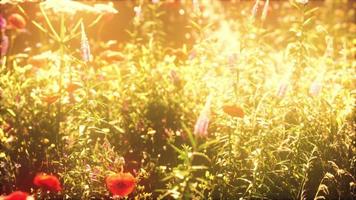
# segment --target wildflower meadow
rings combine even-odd
[[[1,55],[0,60],[0,200],[83,199],[264,199],[320,200],[325,199],[356,200],[356,111],[355,107],[356,61],[356,2],[351,0],[143,0],[99,1],[49,0],[0,0]]]

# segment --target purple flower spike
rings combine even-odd
[[[194,134],[200,137],[206,137],[208,134],[208,128],[210,117],[210,110],[211,100],[211,96],[209,96],[202,111],[201,111],[198,119],[195,125],[194,130]]]
[[[255,18],[257,14],[260,0],[256,0],[256,1],[252,9],[252,17]]]
[[[288,88],[288,84],[286,82],[282,82],[279,87],[278,92],[277,90],[277,95],[279,98],[283,98],[286,94]]]
[[[7,23],[5,18],[1,15],[0,16],[0,30],[3,31],[5,30]]]
[[[238,56],[238,54],[236,53],[234,53],[228,56],[228,66],[231,68],[233,68],[236,64]]]
[[[1,56],[5,56],[7,53],[7,52],[9,45],[9,39],[7,35],[3,34],[1,38]]]
[[[81,25],[81,53],[83,61],[88,62],[90,61],[90,48],[87,36],[86,36],[83,23]]]
[[[172,81],[175,86],[179,86],[181,82],[181,80],[178,73],[174,70],[171,70],[170,73],[170,77]]]

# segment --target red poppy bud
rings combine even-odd
[[[136,185],[136,180],[131,173],[118,173],[120,174],[111,175],[106,178],[106,185],[108,189],[114,196],[116,195],[122,197],[129,195],[134,189]]]
[[[52,175],[49,175],[41,173],[36,175],[33,181],[34,184],[39,187],[46,190],[57,192],[62,190],[61,185],[57,177]]]
[[[11,14],[8,18],[8,22],[11,27],[18,29],[24,29],[26,25],[26,21],[25,21],[24,17],[19,14],[15,13]]]

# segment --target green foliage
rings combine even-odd
[[[59,198],[66,199],[110,199],[111,195],[105,186],[105,179],[108,175],[124,171],[132,173],[137,179],[136,189],[128,198],[139,199],[355,199],[355,108],[354,71],[355,39],[341,28],[336,28],[325,13],[331,12],[327,6],[318,8],[309,5],[281,3],[277,20],[279,24],[273,27],[267,21],[251,20],[251,6],[240,7],[242,15],[236,20],[230,20],[229,12],[224,13],[220,4],[215,1],[194,5],[188,3],[185,7],[187,29],[195,44],[185,44],[178,48],[168,47],[163,19],[168,14],[164,11],[165,1],[155,4],[139,1],[140,14],[134,17],[129,31],[130,41],[121,45],[111,41],[91,41],[93,59],[89,62],[81,61],[78,50],[73,49],[73,41],[80,40],[80,23],[88,24],[86,28],[96,27],[106,15],[100,14],[89,23],[80,17],[70,24],[63,14],[53,15],[39,5],[43,21],[31,21],[42,33],[44,65],[34,54],[9,54],[1,58],[0,89],[0,194],[20,189],[30,191],[41,199]],[[64,189],[60,194],[43,194],[33,188],[32,179],[37,172],[45,172],[58,175]],[[193,128],[208,95],[212,97],[210,121],[207,138],[194,135]],[[243,109],[245,115],[240,118],[229,115],[223,109],[223,105],[237,105]],[[279,84],[286,79],[290,87],[284,96],[276,94]],[[314,80],[320,81],[322,88],[315,94],[310,91]],[[69,90],[68,86],[75,83],[77,88]],[[345,24],[350,30],[355,23]]]

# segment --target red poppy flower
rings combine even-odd
[[[20,191],[15,191],[8,195],[3,198],[5,200],[27,200],[28,198],[29,197],[30,197],[28,193]]]
[[[81,87],[80,84],[76,83],[69,83],[67,86],[67,90],[69,93],[73,93],[73,92]]]
[[[113,195],[117,195],[123,197],[129,195],[134,189],[136,185],[136,180],[131,173],[118,173],[120,174],[111,175],[106,178],[106,185],[108,189]]]
[[[62,190],[60,183],[57,177],[52,175],[46,175],[48,174],[40,173],[42,174],[37,174],[34,179],[33,182],[36,186],[40,187],[46,190],[53,191],[57,192]]]
[[[224,105],[223,107],[223,111],[227,114],[233,117],[240,117],[240,118],[244,117],[244,113],[243,109],[235,105]]]
[[[11,14],[8,18],[8,22],[10,26],[17,29],[21,29],[25,28],[26,24],[26,22],[24,18],[24,17],[19,14],[15,13]]]
[[[49,105],[54,103],[59,99],[59,95],[47,95],[49,96],[44,96],[42,99],[43,101],[49,104]]]

